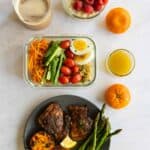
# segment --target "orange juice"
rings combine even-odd
[[[134,67],[134,58],[132,54],[128,51],[123,49],[119,49],[114,51],[109,55],[109,56],[107,60],[107,66],[110,71],[114,74],[118,76],[125,76],[131,73]]]

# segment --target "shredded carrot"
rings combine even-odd
[[[31,79],[33,82],[37,82],[37,83],[41,82],[42,78],[44,74],[44,70],[43,61],[44,56],[48,48],[49,42],[45,39],[39,40],[38,39],[31,41],[31,42],[29,46],[29,52],[28,50],[29,55],[28,64],[28,69],[29,75]]]

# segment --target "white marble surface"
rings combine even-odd
[[[12,150],[23,150],[23,144],[22,140],[24,125],[27,118],[35,106],[47,98],[60,94],[73,94],[82,96],[87,98],[91,101],[99,106],[102,106],[103,96],[103,92],[110,84],[118,82],[123,83],[129,87],[132,93],[132,103],[125,109],[118,111],[107,108],[107,113],[111,118],[113,129],[118,128],[124,128],[123,132],[119,135],[113,138],[111,146],[111,150],[139,150],[143,149],[148,150],[150,149],[150,93],[150,71],[149,67],[150,59],[150,0],[110,0],[110,3],[101,15],[95,19],[88,21],[81,21],[73,19],[64,13],[60,0],[53,0],[53,13],[52,22],[46,30],[33,31],[26,28],[20,23],[14,14],[12,5],[10,0],[0,0],[0,149],[5,150],[11,149]],[[56,35],[63,34],[83,34],[90,35],[95,41],[97,45],[97,77],[95,82],[91,87],[85,88],[80,88],[72,90],[62,89],[36,89],[32,88],[25,83],[23,79],[23,73],[22,69],[23,61],[23,44],[28,38],[36,34]],[[117,48],[125,48],[131,50],[134,54],[136,58],[136,67],[132,75],[124,78],[119,78],[112,76],[105,71],[104,66],[104,60],[109,51]],[[117,6],[122,6],[128,9],[132,15],[132,26],[127,33],[120,35],[113,35],[106,30],[104,26],[104,18],[109,9]]]

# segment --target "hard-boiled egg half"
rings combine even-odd
[[[93,44],[90,40],[81,38],[77,38],[79,39],[72,40],[70,49],[71,49],[72,52],[77,55],[81,55],[85,54],[91,50],[92,48],[93,50]]]
[[[75,55],[74,59],[76,64],[80,65],[84,65],[89,63],[91,60],[92,62],[92,60],[94,57],[94,51],[92,50],[87,53],[83,55]]]
[[[86,39],[79,38],[79,39],[72,40],[70,50],[75,54],[75,58],[74,59],[76,63],[76,64],[80,65],[84,65],[90,62],[94,57],[94,48],[93,44],[90,40]]]

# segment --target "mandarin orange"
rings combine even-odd
[[[119,34],[119,33],[123,33],[130,27],[131,23],[131,18],[129,13],[126,9],[118,7],[119,8],[115,8],[113,9],[107,14],[106,19],[106,25],[108,29],[109,30],[114,33]]]
[[[129,89],[125,86],[121,84],[115,84],[111,86],[106,90],[105,95],[105,100],[107,104],[116,109],[120,109],[125,107],[129,104],[131,96],[130,95]]]

